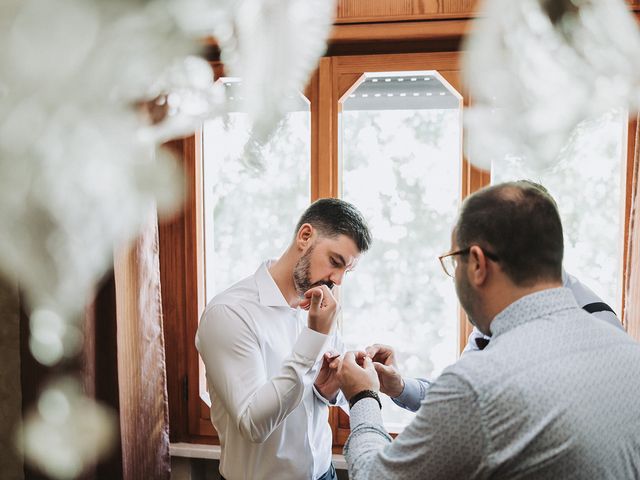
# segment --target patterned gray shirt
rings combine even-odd
[[[393,442],[382,426],[381,414],[375,399],[364,399],[358,402],[350,412],[351,434],[344,449],[351,479],[429,479],[433,478],[622,479],[640,478],[640,346],[621,330],[594,318],[579,308],[569,288],[558,288],[542,291],[522,298],[498,314],[491,323],[492,341],[483,351],[470,352],[449,368],[433,383],[415,419]]]

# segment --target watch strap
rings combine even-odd
[[[352,396],[349,401],[349,405],[350,409],[359,401],[365,398],[372,398],[376,400],[381,410],[382,406],[380,398],[377,392],[372,390],[364,390]]]

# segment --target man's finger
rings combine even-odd
[[[310,307],[316,309],[318,308],[322,300],[323,296],[322,291],[317,289],[312,290],[311,298]]]
[[[343,358],[343,362],[346,363],[356,364],[355,356],[354,352],[350,351],[346,353],[345,354]]]
[[[370,357],[369,356],[365,356],[367,357],[364,357],[363,365],[362,365],[364,369],[373,369],[373,363]]]
[[[378,352],[379,350],[379,345],[375,344],[377,345],[373,345],[366,347],[365,352],[373,358]]]
[[[390,374],[394,372],[394,370],[390,367],[378,362],[373,362],[373,366],[376,371],[380,374]]]
[[[363,351],[358,351],[356,352],[355,353],[355,358],[357,363],[360,364],[363,362],[364,358],[369,358],[369,356],[367,352]]]

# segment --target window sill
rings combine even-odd
[[[208,459],[219,460],[221,451],[220,446],[216,445],[195,444],[179,442],[179,443],[170,443],[170,455],[173,457]],[[332,461],[335,468],[339,470],[347,470],[346,462],[342,454],[332,454]]]

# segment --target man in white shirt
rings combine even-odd
[[[204,362],[211,403],[211,419],[220,437],[221,447],[220,473],[226,480],[293,480],[308,479],[336,480],[335,470],[331,464],[332,437],[328,421],[328,405],[336,402],[339,391],[335,373],[328,365],[334,354],[329,350],[336,347],[333,327],[338,309],[337,303],[331,292],[332,285],[341,285],[345,273],[353,269],[360,255],[370,247],[371,235],[364,219],[355,207],[339,199],[321,199],[311,205],[299,220],[293,241],[278,260],[263,263],[253,275],[237,283],[211,300],[202,316],[196,337],[196,345]]]

